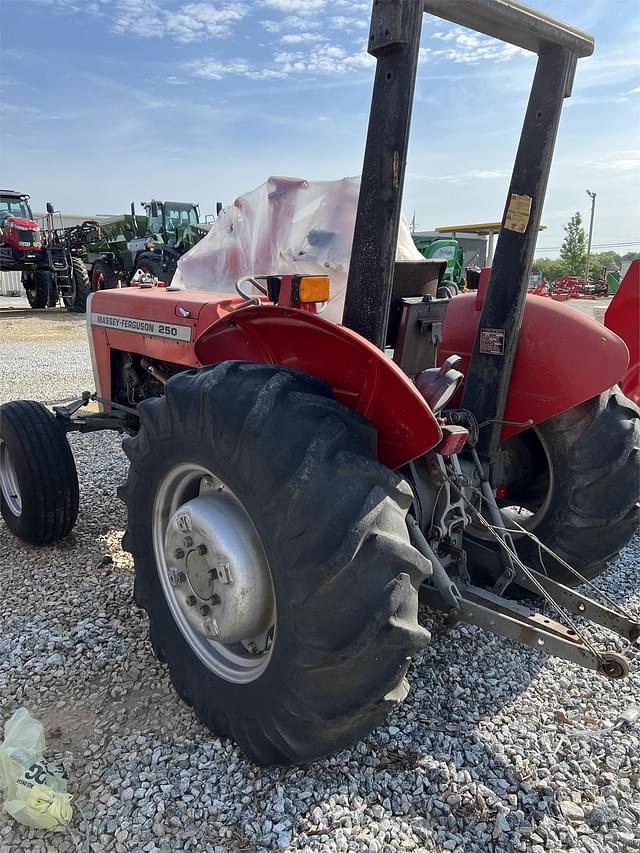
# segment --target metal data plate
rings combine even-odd
[[[437,348],[442,339],[442,332],[449,299],[430,299],[424,302],[422,297],[407,297],[402,299],[403,307],[393,361],[408,375],[413,376],[425,369],[436,367]]]

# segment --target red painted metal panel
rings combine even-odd
[[[624,394],[640,406],[640,258],[632,262],[605,314],[605,325],[625,341],[630,355],[629,365],[622,383],[622,387]]]
[[[611,387],[622,379],[627,369],[628,353],[624,342],[615,334],[577,310],[538,296],[527,295],[524,314],[504,419],[523,423],[531,418],[536,424],[569,409]],[[475,294],[460,294],[449,302],[439,354],[440,363],[454,353],[463,358],[461,370],[466,371],[474,344],[480,315]],[[502,435],[503,440],[520,431],[519,427],[504,427]]]
[[[100,291],[91,298],[90,310],[94,323],[100,314],[185,325],[192,329],[192,342],[176,341],[114,328],[92,327],[96,359],[97,380],[103,396],[109,396],[110,382],[110,348],[144,354],[151,358],[195,367],[232,359],[279,364],[309,373],[327,382],[334,388],[335,398],[364,415],[377,427],[379,459],[391,468],[399,467],[436,445],[441,437],[440,427],[425,401],[405,374],[376,348],[357,334],[309,312],[269,305],[234,310],[243,300],[223,294],[191,291],[167,291],[161,288]]]

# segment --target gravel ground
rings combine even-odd
[[[125,461],[116,435],[71,436],[81,484],[81,515],[70,540],[41,550],[22,545],[0,524],[0,718],[3,722],[22,704],[44,723],[50,752],[68,767],[75,806],[75,838],[22,828],[0,812],[0,852],[85,850],[80,834],[88,831],[91,851],[238,851],[287,850],[387,852],[396,851],[563,851],[594,853],[640,850],[640,726],[585,739],[568,735],[613,723],[624,708],[640,701],[639,653],[630,678],[616,684],[465,625],[445,634],[435,631],[431,648],[412,666],[410,697],[385,725],[347,751],[303,768],[262,770],[251,765],[232,743],[209,734],[174,694],[165,670],[151,655],[145,615],[132,604],[132,562],[119,546],[126,516],[114,490],[125,476]],[[17,395],[52,402],[91,385],[82,318],[63,315],[47,318],[0,312],[0,403]],[[640,615],[640,540],[633,540],[601,585]]]

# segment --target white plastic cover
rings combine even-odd
[[[331,278],[331,299],[322,316],[336,322],[341,321],[360,182],[360,177],[348,177],[338,181],[312,182],[297,178],[271,177],[254,191],[241,196],[229,207],[224,209],[206,237],[179,260],[172,286],[233,293],[237,279],[247,275],[288,274],[328,274]],[[406,261],[425,260],[414,245],[406,219],[401,219],[396,259]]]

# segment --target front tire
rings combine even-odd
[[[55,284],[53,275],[51,272],[36,270],[23,277],[23,284],[28,302],[31,308],[36,309],[47,308],[51,293],[55,290]]]
[[[63,538],[72,530],[77,517],[79,502],[78,480],[74,459],[65,434],[49,411],[39,402],[19,400],[7,403],[0,407],[0,508],[7,527],[21,540],[34,545],[46,545]]]
[[[88,296],[91,290],[91,286],[88,274],[82,260],[78,258],[71,258],[71,276],[70,280],[71,288],[71,292],[63,296],[63,302],[68,311],[76,313],[84,313],[86,310],[86,304]]]
[[[629,541],[638,527],[640,492],[640,411],[617,386],[507,441],[504,448],[515,470],[500,506],[508,526],[510,517],[517,520],[584,577],[592,579],[601,574]],[[534,542],[515,530],[513,536],[518,554],[526,565],[564,584],[575,587],[581,581]],[[481,576],[502,574],[502,567],[495,542],[474,534],[475,526],[467,529],[467,547],[472,563]],[[526,509],[523,517],[505,508],[513,505]]]
[[[330,386],[310,376],[277,366],[227,362],[216,366],[183,372],[166,383],[166,395],[140,404],[141,430],[123,446],[132,464],[124,492],[128,510],[128,529],[122,544],[135,556],[136,602],[149,613],[151,640],[157,656],[167,663],[176,690],[209,729],[235,740],[254,761],[263,765],[300,763],[321,757],[369,734],[407,694],[405,675],[411,657],[428,642],[429,635],[417,622],[418,588],[432,567],[410,544],[405,519],[412,493],[404,480],[377,462],[375,429],[357,414],[333,400]],[[195,527],[176,549],[176,526],[189,529],[184,513],[214,516],[225,500],[238,503],[231,517],[247,517],[264,556],[261,603],[274,603],[262,628],[264,650],[252,651],[253,641],[220,642],[192,632],[202,608],[221,614],[215,629],[222,631],[228,601],[233,601],[233,581],[223,580],[222,570],[233,573],[233,561],[219,545],[207,572],[204,563],[213,552],[210,539],[203,552]],[[179,610],[167,584],[190,585]],[[238,543],[254,537],[245,531]],[[174,496],[168,505],[162,495]]]
[[[96,260],[92,266],[91,277],[91,289],[93,293],[101,290],[113,289],[117,287],[118,281],[115,271],[112,265],[103,260]]]

